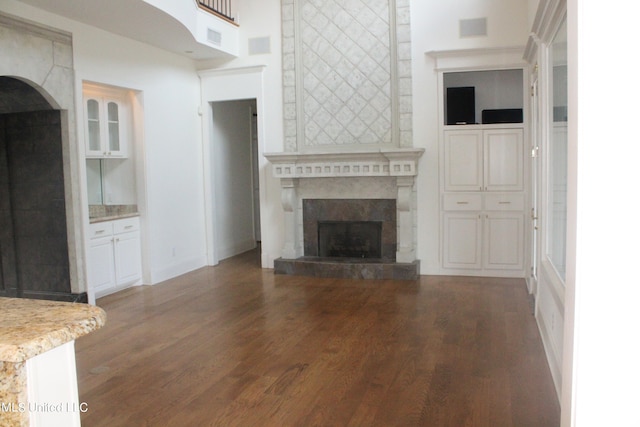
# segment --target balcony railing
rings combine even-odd
[[[232,6],[232,0],[197,0],[200,7],[232,23],[236,24],[235,19],[232,14],[231,4]]]

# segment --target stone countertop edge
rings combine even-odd
[[[139,217],[141,215],[138,213],[131,213],[129,214],[122,214],[110,216],[96,217],[90,217],[89,219],[89,223],[91,224],[109,221],[112,221],[122,219],[135,217]]]
[[[41,300],[0,297],[0,362],[19,363],[83,336],[102,327],[106,321],[106,313],[99,307],[81,303],[75,303]]]

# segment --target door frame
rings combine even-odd
[[[260,154],[265,152],[265,147],[263,138],[265,113],[264,104],[265,97],[264,93],[263,76],[265,65],[227,69],[216,69],[200,71],[198,75],[201,81],[201,100],[200,113],[202,117],[204,182],[205,199],[204,203],[207,259],[207,265],[217,265],[220,260],[217,252],[215,227],[216,221],[215,204],[215,177],[213,173],[214,161],[211,143],[213,123],[212,109],[209,104],[216,102],[256,99],[258,150],[259,164],[260,212],[264,212],[266,179],[263,164],[266,160]],[[265,257],[262,255],[262,266],[265,266]],[[264,224],[262,217],[260,222]]]

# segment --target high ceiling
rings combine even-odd
[[[187,28],[176,19],[157,8],[141,0],[19,0],[24,3],[89,25],[195,59],[208,59],[226,55],[214,48],[197,42]]]

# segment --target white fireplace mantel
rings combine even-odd
[[[296,152],[268,153],[264,155],[273,166],[273,176],[280,179],[282,191],[282,203],[285,217],[284,232],[284,247],[282,253],[283,259],[295,259],[303,255],[301,230],[302,218],[298,188],[300,180],[323,178],[343,179],[364,178],[377,178],[383,180],[393,178],[396,188],[397,224],[397,243],[396,262],[409,263],[415,261],[415,234],[414,220],[415,206],[413,199],[415,181],[418,171],[418,161],[424,152],[423,148],[400,148],[363,151],[319,152]]]
[[[328,152],[298,152],[266,153],[265,157],[273,164],[273,175],[277,178],[312,178],[335,177],[374,177],[397,176],[415,176],[417,172],[417,162],[425,150],[421,148],[403,148],[401,149],[385,149],[366,151]]]

